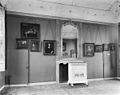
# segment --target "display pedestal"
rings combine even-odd
[[[70,59],[72,58],[68,59],[69,58],[65,59],[64,59],[56,61],[56,79],[57,83],[61,83],[60,82],[59,78],[60,80],[60,74],[59,67],[61,63],[64,64],[68,64],[68,82],[66,82],[72,86],[77,83],[86,83],[84,84],[88,85],[87,76],[87,63],[86,63],[83,61],[79,59]]]

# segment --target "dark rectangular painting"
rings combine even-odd
[[[94,43],[84,43],[83,46],[83,56],[86,57],[93,57],[94,55]]]
[[[43,50],[44,48],[43,53],[45,55],[56,55],[56,41],[54,40],[44,40],[43,43]]]
[[[31,39],[35,39],[40,38],[40,25],[39,24],[25,23],[21,23],[21,38]]]
[[[95,45],[95,52],[103,52],[103,45]]]
[[[103,44],[103,51],[109,51],[110,49],[109,44]]]
[[[30,48],[31,46],[30,50],[31,48],[31,52],[40,52],[41,50],[41,42],[37,39],[32,39],[31,42]]]
[[[116,44],[115,43],[111,43],[109,44],[110,50],[111,51],[115,51],[116,47]]]
[[[27,39],[17,38],[16,41],[16,49],[28,49],[28,40]]]

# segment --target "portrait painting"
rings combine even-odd
[[[86,57],[90,57],[94,56],[94,43],[84,43],[83,46],[83,56]]]
[[[40,43],[39,39],[32,39],[31,42],[31,52],[40,52],[41,50],[41,41]]]
[[[43,53],[45,55],[56,55],[56,41],[54,40],[44,40],[43,43],[43,50],[44,48]]]

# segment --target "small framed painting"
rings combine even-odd
[[[103,52],[103,45],[95,45],[95,52]]]
[[[109,44],[103,44],[103,51],[109,51],[110,49]]]
[[[93,57],[94,55],[94,43],[84,43],[83,46],[83,56],[88,57]]]
[[[116,47],[115,43],[111,43],[109,44],[110,50],[111,51],[115,51]]]
[[[32,39],[30,45],[31,43],[30,48],[31,52],[40,52],[41,50],[41,42],[37,39]]]
[[[39,24],[25,23],[21,23],[21,38],[31,39],[35,39],[40,38],[40,25]]]
[[[16,41],[16,49],[28,49],[28,40],[27,39],[17,38]]]
[[[54,40],[44,40],[43,43],[43,50],[44,48],[43,53],[45,55],[56,55],[56,41]]]

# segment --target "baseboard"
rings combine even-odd
[[[27,84],[13,84],[9,85],[5,85],[5,87],[17,87],[28,86]]]
[[[51,81],[53,82],[43,82],[35,83],[31,83],[27,84],[30,86],[41,85],[47,85],[52,84],[56,84],[56,81]]]
[[[4,84],[0,89],[0,93],[5,87]]]
[[[110,77],[108,78],[98,78],[92,79],[88,79],[88,81],[97,81],[106,80],[115,79],[117,77]]]
[[[110,77],[106,78],[102,78],[105,80],[117,79],[115,78],[117,77]]]
[[[115,78],[120,80],[120,77],[117,77]]]
[[[55,84],[56,84],[56,81],[52,81],[54,82],[45,82],[35,83],[23,84],[15,84],[5,85],[5,87],[18,87],[25,86],[29,86],[42,85]]]
[[[32,86],[39,85],[43,85],[56,84],[58,82],[54,81],[51,81],[53,82],[42,82],[36,83],[22,84],[16,84],[6,85],[3,87],[15,87],[28,86]],[[116,77],[112,77],[108,78],[100,78],[92,79],[88,79],[88,82],[93,81],[98,81],[105,80],[116,79]],[[120,79],[120,77],[117,77],[117,79]]]
[[[102,78],[97,78],[95,79],[88,79],[89,83],[91,81],[99,81],[104,79]]]

